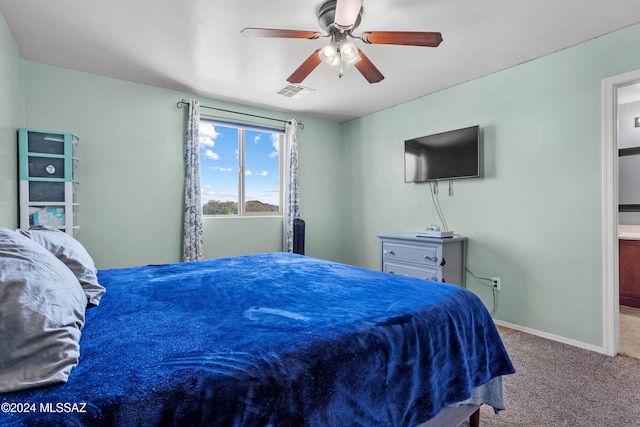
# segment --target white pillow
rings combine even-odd
[[[60,261],[40,245],[14,231],[0,227],[0,393],[19,390],[67,381],[70,371],[77,365],[79,356],[79,341],[84,324],[87,299],[75,275]]]
[[[104,287],[99,284],[97,277],[97,270],[94,262],[92,258],[81,243],[68,234],[57,229],[45,226],[32,227],[28,230],[18,229],[17,231],[41,245],[55,256],[61,261],[76,275],[86,294],[90,305],[98,305],[102,296],[106,291]]]

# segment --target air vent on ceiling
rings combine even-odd
[[[298,85],[288,85],[276,93],[291,98],[297,99],[302,97],[314,91],[315,89],[310,88]]]

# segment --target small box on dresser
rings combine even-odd
[[[401,275],[453,284],[465,287],[465,256],[467,237],[438,238],[428,237],[417,237],[415,232],[398,232],[400,233],[379,234],[379,266],[381,271]]]

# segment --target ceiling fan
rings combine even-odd
[[[343,65],[355,66],[369,83],[376,83],[384,79],[383,75],[362,51],[356,47],[348,38],[357,38],[368,44],[381,44],[415,46],[437,47],[442,41],[442,35],[438,32],[376,31],[363,32],[360,36],[354,36],[351,32],[358,27],[361,21],[363,0],[328,0],[320,6],[317,13],[319,24],[327,32],[326,36],[316,31],[260,28],[246,28],[241,31],[243,35],[257,37],[312,39],[317,39],[321,37],[329,37],[332,41],[324,47],[316,50],[287,78],[288,83],[301,83],[321,62],[340,71],[338,74],[341,78],[344,72]]]

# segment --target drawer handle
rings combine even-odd
[[[425,254],[424,259],[434,262],[434,263],[437,262],[437,256],[434,256],[432,257],[428,255],[426,255]]]
[[[390,250],[386,252],[390,255],[395,255],[394,251]]]
[[[395,274],[395,272],[391,270],[388,272],[391,274]]]

